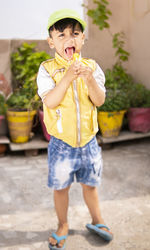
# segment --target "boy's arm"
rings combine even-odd
[[[105,99],[105,89],[104,85],[105,79],[104,75],[102,71],[100,71],[100,68],[95,69],[97,70],[96,75],[95,72],[93,73],[92,69],[88,67],[82,65],[80,69],[80,73],[79,76],[83,78],[85,82],[88,87],[89,96],[91,100],[95,106],[100,106],[104,103]],[[95,81],[98,79],[99,82]],[[101,84],[100,82],[101,80]]]
[[[69,76],[68,78],[67,75],[64,75],[64,76],[61,80],[55,87],[56,88],[54,88],[46,93],[46,92],[43,94],[42,99],[43,99],[43,103],[48,107],[52,109],[53,108],[57,107],[60,103],[64,97],[67,90],[70,84]]]
[[[91,78],[87,79],[87,84],[89,92],[89,96],[91,100],[95,106],[100,106],[104,104],[105,100],[105,92],[100,88],[99,87],[96,81],[93,76]]]
[[[38,93],[42,99],[44,104],[51,109],[57,107],[60,103],[64,97],[68,88],[70,85],[70,83],[78,77],[77,72],[78,67],[79,67],[77,63],[75,61],[69,68],[59,83],[56,85],[48,73],[44,70],[39,70],[38,77],[37,76]]]
[[[51,78],[49,74],[46,70],[42,64],[41,64],[39,68],[39,70],[37,76],[37,80],[38,94],[41,98],[43,101],[44,96],[51,90],[55,87],[55,83],[53,79]]]
[[[79,66],[77,62],[74,62],[69,68],[61,80],[52,90],[47,93],[46,94],[43,99],[44,104],[48,107],[52,109],[53,108],[57,107],[63,99],[65,95],[68,88],[73,80],[75,80],[78,76],[78,70]]]

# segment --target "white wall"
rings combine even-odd
[[[14,39],[18,38],[25,39],[46,39],[47,35],[47,30],[46,30],[48,18],[51,13],[59,9],[66,8],[75,9],[83,18],[83,13],[82,0],[0,0],[0,6],[1,10],[0,15],[0,39]]]

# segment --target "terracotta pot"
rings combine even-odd
[[[7,151],[7,145],[5,144],[0,144],[0,156],[4,156],[6,151]]]
[[[41,110],[39,110],[39,117],[42,129],[44,137],[48,142],[50,140],[50,136],[47,131],[43,120],[43,111]]]
[[[141,132],[145,133],[149,131],[150,131],[150,108],[130,108],[127,115],[128,119],[128,123],[130,131],[137,132]]]

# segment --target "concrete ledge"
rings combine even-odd
[[[39,137],[33,137],[32,140],[31,140],[26,143],[12,143],[11,141],[9,145],[10,149],[10,150],[15,151],[27,150],[40,149],[46,149],[48,145],[48,141],[47,143],[43,138],[44,137],[37,136]]]
[[[34,137],[29,141],[25,143],[12,143],[7,136],[0,136],[0,144],[9,144],[9,147],[11,151],[31,150],[38,149],[46,149],[48,145],[48,142],[44,140],[43,136],[36,136]],[[150,137],[150,132],[146,133],[135,133],[128,131],[122,131],[118,137],[105,138],[103,137],[99,134],[97,134],[97,140],[99,144],[107,144],[116,143],[122,141],[128,141],[130,140],[143,138]]]
[[[8,137],[4,136],[0,136],[0,144],[9,144],[10,143],[10,139],[9,141]]]
[[[99,134],[97,134],[97,137],[98,143],[104,144],[111,143],[115,143],[117,142],[130,140],[143,138],[148,137],[150,137],[150,132],[146,133],[139,133],[127,131],[124,131],[120,132],[120,135],[116,137],[106,138],[103,137]]]

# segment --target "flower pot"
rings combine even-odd
[[[130,108],[127,114],[128,119],[128,123],[130,131],[137,132],[141,132],[145,133],[149,131],[150,131],[150,108]]]
[[[7,117],[9,132],[11,141],[15,143],[24,143],[28,141],[30,137],[30,134],[32,127],[34,115],[36,114],[36,112],[35,110],[31,111],[13,111],[9,110],[8,112],[7,110]]]
[[[0,127],[2,122],[5,118],[5,116],[4,115],[0,115]]]
[[[0,144],[0,157],[4,156],[7,150],[7,145],[5,144]]]
[[[7,125],[6,116],[4,115],[0,115],[0,136],[6,136],[8,133],[8,129]]]
[[[43,111],[41,110],[39,110],[39,117],[42,129],[44,137],[48,142],[50,140],[50,136],[47,131],[43,120]]]
[[[124,115],[126,111],[127,110],[120,110],[122,111],[106,112],[101,112],[103,111],[98,112],[98,119],[99,127],[103,137],[109,138],[110,137],[115,137],[119,135],[122,125]]]

